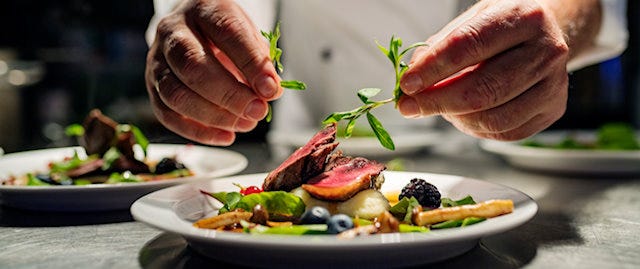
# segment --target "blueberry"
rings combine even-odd
[[[332,234],[337,234],[346,230],[350,229],[354,227],[354,223],[350,217],[344,214],[338,214],[333,216],[328,220],[327,225],[328,225],[327,229],[327,233]]]
[[[303,213],[300,220],[301,224],[323,224],[327,223],[327,222],[331,216],[329,212],[326,208],[319,206],[314,206],[308,210]]]

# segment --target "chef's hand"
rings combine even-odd
[[[246,132],[256,128],[257,122],[265,117],[268,111],[267,101],[275,99],[281,95],[280,79],[269,57],[268,44],[242,9],[232,0],[190,1],[185,1],[159,23],[155,40],[151,46],[147,57],[145,77],[146,85],[154,113],[162,124],[171,130],[191,140],[212,145],[228,145],[234,142],[236,132]]]
[[[409,68],[401,80],[401,88],[405,94],[399,101],[399,110],[406,117],[418,117],[432,115],[440,115],[463,132],[476,137],[500,140],[515,140],[525,138],[547,128],[564,114],[568,92],[568,76],[566,66],[571,52],[561,26],[566,20],[557,16],[562,15],[543,3],[529,0],[516,1],[482,0],[448,25],[440,32],[427,40],[429,46],[417,48],[413,56]],[[600,12],[598,1],[594,1],[596,12],[581,15],[595,16],[595,33],[598,29]],[[585,34],[584,39],[593,38],[593,33]],[[571,10],[572,6],[565,6],[565,10]],[[565,13],[575,15],[579,13]]]

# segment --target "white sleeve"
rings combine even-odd
[[[602,7],[602,23],[598,34],[595,40],[594,45],[570,60],[567,66],[568,70],[572,71],[613,58],[618,56],[626,49],[628,40],[628,33],[626,15],[627,0],[600,0]]]
[[[276,12],[276,0],[235,0],[239,4],[252,20],[259,30],[272,30],[275,24]],[[155,13],[151,19],[145,34],[145,37],[148,45],[152,44],[155,37],[157,25],[162,18],[167,15],[179,4],[180,0],[153,0],[154,6],[154,13]]]

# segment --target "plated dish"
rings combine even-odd
[[[459,255],[474,247],[481,238],[517,227],[532,218],[537,210],[537,205],[532,199],[523,193],[507,187],[479,180],[449,175],[406,172],[391,172],[385,171],[384,175],[386,183],[382,186],[381,192],[397,192],[413,178],[418,177],[426,179],[437,187],[443,195],[454,198],[459,198],[469,195],[480,201],[495,199],[512,199],[515,206],[513,213],[489,219],[467,227],[436,230],[426,233],[400,233],[378,234],[346,240],[342,240],[332,235],[307,235],[303,236],[281,235],[247,234],[197,228],[192,225],[195,221],[213,213],[217,210],[208,198],[200,193],[201,189],[212,191],[237,191],[237,185],[250,186],[262,184],[267,174],[244,175],[191,183],[160,190],[144,196],[132,205],[131,212],[135,219],[165,231],[182,235],[196,251],[206,256],[230,263],[263,267],[304,266],[362,266],[380,267],[413,265],[429,263]]]
[[[246,168],[248,161],[243,155],[233,151],[208,147],[189,145],[159,144],[149,144],[147,151],[147,157],[151,160],[159,160],[168,156],[175,156],[187,167],[193,172],[192,176],[144,182],[109,184],[74,185],[66,186],[22,186],[0,185],[0,203],[7,206],[35,210],[58,211],[88,211],[126,209],[138,198],[153,191],[169,186],[198,180],[235,174]],[[86,156],[84,149],[80,146],[29,151],[7,154],[0,158],[0,178],[6,178],[12,175],[18,175],[48,169],[48,164],[52,161],[58,161],[73,156],[76,151],[79,156]]]
[[[484,150],[503,158],[506,162],[515,167],[534,171],[567,174],[606,175],[629,174],[640,173],[640,150],[617,150],[595,149],[576,149],[528,146],[525,141],[503,142],[488,140],[481,140],[478,145]],[[596,141],[597,132],[593,130],[559,130],[555,131],[546,131],[536,135],[532,139],[538,142],[557,145],[568,137],[572,137],[576,141]],[[640,139],[640,135],[636,136]]]

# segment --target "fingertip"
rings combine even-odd
[[[279,90],[279,84],[276,79],[272,75],[266,74],[262,74],[255,80],[254,84],[254,88],[259,95],[264,99],[269,100],[276,96]]]
[[[258,121],[262,119],[267,115],[268,111],[268,106],[266,102],[262,100],[258,99],[255,99],[248,104],[244,111],[244,116],[247,118]]]
[[[399,111],[404,117],[409,118],[418,118],[421,114],[420,108],[418,105],[417,101],[413,98],[405,96],[405,97],[401,98],[398,103],[398,109]]]
[[[235,124],[234,129],[238,131],[239,132],[248,132],[252,130],[256,127],[258,122],[257,121],[240,118],[239,117]]]
[[[211,135],[211,136],[208,141],[204,142],[207,144],[217,146],[228,146],[232,145],[235,141],[236,136],[234,132],[227,131],[223,130],[215,130]]]
[[[417,92],[424,88],[424,84],[420,75],[415,72],[410,72],[412,73],[407,73],[401,78],[400,85],[403,92],[409,95],[415,94]]]

